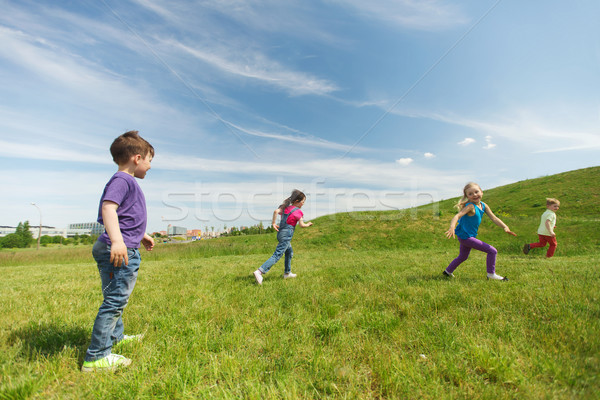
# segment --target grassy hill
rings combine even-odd
[[[545,198],[550,197],[558,198],[561,202],[556,230],[559,245],[556,256],[562,256],[597,253],[600,246],[600,167],[593,167],[519,182],[491,189],[484,188],[483,201],[517,234],[517,238],[507,236],[485,216],[480,231],[479,238],[492,244],[501,252],[518,253],[525,242],[537,241],[537,230],[539,219],[545,208]],[[456,213],[457,197],[415,208],[397,211],[384,211],[341,213],[315,218],[313,228],[296,230],[293,247],[299,251],[306,249],[317,249],[325,251],[350,250],[389,250],[438,248],[452,250],[458,246],[455,241],[446,239],[444,233],[448,228],[450,219]],[[144,256],[147,260],[184,259],[225,255],[266,254],[273,252],[277,234],[229,237],[186,244],[168,245],[159,244],[154,252]],[[41,253],[4,250],[0,252],[0,265],[17,265],[41,261],[50,262],[64,259],[64,249],[43,249]],[[90,260],[89,247],[81,246],[70,250],[69,260],[75,262]]]
[[[559,245],[556,256],[597,253],[600,245],[600,167],[593,167],[515,183],[484,191],[483,201],[517,234],[517,238],[506,235],[487,218],[483,219],[479,237],[493,245],[503,252],[518,253],[525,242],[537,241],[537,230],[541,215],[545,210],[545,199],[550,196],[561,200],[561,208],[558,212],[557,232]],[[454,206],[459,199],[456,197],[420,207],[398,211],[384,211],[341,213],[319,217],[313,220],[314,226],[307,229],[297,229],[294,239],[294,248],[298,250],[318,249],[323,251],[428,249],[433,248],[454,249],[458,246],[455,241],[446,239],[444,233],[448,228],[450,220],[457,211]],[[182,251],[178,252],[179,257],[188,257],[224,255],[263,254],[272,253],[276,241],[275,234],[254,236],[232,237],[190,244]]]
[[[559,244],[557,255],[587,254],[597,252],[600,247],[600,167],[593,167],[515,183],[484,191],[483,201],[519,236],[515,238],[507,235],[484,216],[479,237],[497,247],[499,251],[519,252],[524,242],[537,241],[537,230],[541,215],[545,210],[545,198],[550,197],[558,198],[561,202],[556,230]],[[349,213],[336,214],[315,219],[315,229],[300,230],[294,240],[301,246],[309,248],[324,246],[333,249],[407,249],[441,247],[456,247],[456,243],[445,238],[444,233],[448,228],[451,219],[457,211],[454,207],[459,197],[412,209],[397,211]]]

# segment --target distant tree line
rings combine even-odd
[[[243,227],[239,228],[235,227],[232,227],[229,233],[224,233],[220,236],[233,236],[250,235],[263,234],[275,232],[275,229],[271,226],[265,228],[262,222],[258,224],[250,227]]]
[[[27,248],[37,243],[37,239],[33,239],[33,236],[30,230],[30,226],[29,221],[19,222],[14,234],[12,233],[0,238],[0,248]],[[51,244],[76,245],[81,244],[93,244],[99,235],[80,235],[76,234],[73,238],[65,238],[61,236],[55,236],[43,235],[40,239],[40,245],[45,247]]]
[[[23,223],[20,221],[14,233],[9,234],[3,237],[0,237],[0,248],[24,248],[29,247],[33,240],[33,236],[30,230],[30,226],[28,220]]]

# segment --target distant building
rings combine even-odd
[[[89,235],[89,229],[80,229],[58,228],[53,227],[49,226],[42,226],[41,232],[41,236],[61,236],[65,238],[69,237],[73,237],[77,235]],[[1,226],[0,229],[0,237],[15,233],[16,231],[16,227]],[[39,234],[39,226],[32,226],[30,225],[29,229],[33,237],[33,239],[37,239]]]
[[[179,227],[171,225],[169,225],[167,231],[168,236],[186,236],[187,234],[187,228],[183,227]]]
[[[89,231],[88,235],[100,235],[105,232],[104,231],[104,225],[101,224],[97,222],[87,222],[83,223],[77,223],[69,224],[69,230],[87,230]]]
[[[192,229],[187,231],[187,236],[190,237],[200,237],[202,233],[203,232],[199,229]]]

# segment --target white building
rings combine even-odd
[[[92,230],[88,229],[81,229],[59,228],[44,226],[42,225],[41,236],[61,236],[65,238],[84,235],[90,235]],[[0,237],[15,233],[16,231],[16,227],[0,226]],[[29,229],[34,239],[38,239],[39,230],[39,226],[30,226]]]

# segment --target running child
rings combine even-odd
[[[305,202],[306,198],[305,194],[298,190],[294,190],[290,196],[273,212],[272,225],[277,232],[278,244],[272,256],[260,267],[253,273],[256,280],[257,284],[261,285],[263,280],[263,275],[267,273],[274,264],[285,254],[284,279],[295,278],[297,275],[291,272],[291,260],[293,256],[291,241],[297,224],[302,227],[308,227],[312,225],[312,222],[303,222],[303,213],[301,209]],[[281,215],[280,225],[276,224],[277,215]]]
[[[135,131],[129,131],[116,138],[109,149],[118,169],[106,185],[99,204],[98,221],[105,226],[105,232],[101,235],[93,246],[92,253],[98,267],[102,286],[103,302],[99,309],[94,323],[90,345],[86,353],[82,367],[82,372],[91,372],[99,370],[113,370],[120,366],[128,366],[132,361],[122,355],[112,354],[112,348],[116,343],[142,339],[140,335],[124,335],[122,315],[136,282],[141,259],[139,250],[140,242],[149,251],[153,250],[154,240],[145,232],[147,221],[147,215],[145,197],[135,178],[143,179],[150,168],[155,149]]]
[[[481,221],[484,213],[497,225],[503,228],[506,233],[514,236],[518,236],[510,230],[506,224],[494,215],[490,207],[481,201],[483,192],[477,183],[471,182],[463,188],[463,197],[455,206],[459,211],[452,219],[450,223],[450,227],[446,234],[449,239],[456,235],[460,244],[459,256],[453,260],[443,272],[443,276],[454,278],[453,272],[461,263],[467,260],[472,248],[487,253],[487,279],[507,281],[508,278],[495,274],[495,267],[497,251],[494,247],[476,238]]]
[[[540,224],[537,233],[540,240],[536,243],[525,244],[523,248],[524,254],[528,254],[532,248],[542,248],[549,244],[549,247],[546,254],[546,258],[550,258],[554,255],[557,245],[556,235],[554,231],[556,224],[556,212],[560,206],[560,201],[554,198],[546,198],[546,206],[547,210],[542,214]]]

